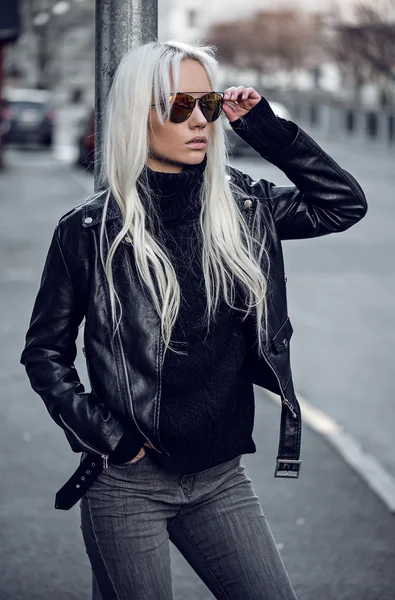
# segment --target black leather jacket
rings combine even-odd
[[[99,257],[99,226],[102,216],[103,199],[83,203],[61,218],[54,232],[21,358],[33,388],[42,398],[52,418],[64,431],[73,451],[101,455],[106,462],[124,433],[133,422],[159,453],[167,453],[161,442],[159,419],[161,404],[161,374],[160,365],[163,349],[158,318],[139,283],[130,262],[125,259],[132,249],[125,238],[116,254],[114,266],[117,270],[117,289],[123,305],[122,320],[114,338],[108,326],[111,322],[109,294]],[[281,169],[295,185],[277,186],[263,178],[256,181],[229,164],[228,176],[236,179],[246,193],[240,201],[240,207],[250,227],[255,211],[261,211],[266,228],[274,291],[268,301],[270,339],[265,357],[259,359],[252,347],[249,360],[253,383],[282,395],[282,407],[279,448],[275,477],[298,477],[300,465],[301,418],[299,405],[295,394],[290,363],[290,341],[293,330],[287,311],[286,287],[281,240],[309,238],[346,230],[360,220],[367,212],[367,203],[361,187],[351,175],[343,169],[305,132],[295,125],[296,137],[286,149],[266,159]],[[84,338],[85,354],[92,391],[84,391],[74,364],[78,329],[85,316]],[[110,235],[114,236],[121,227],[121,214],[112,198],[107,216]]]

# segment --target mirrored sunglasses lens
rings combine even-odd
[[[187,94],[177,93],[174,101],[170,115],[170,120],[173,122],[182,122],[189,118],[192,113],[194,106],[193,98]],[[220,94],[213,93],[204,95],[200,105],[203,113],[208,122],[213,122],[221,115],[223,100]]]
[[[171,122],[182,122],[186,120],[191,114],[193,110],[194,105],[193,100],[189,95],[185,94],[177,93],[171,110],[170,117]]]
[[[222,111],[222,96],[213,92],[212,94],[207,94],[201,98],[203,98],[201,103],[202,111],[207,121],[211,122],[216,120],[220,115]]]

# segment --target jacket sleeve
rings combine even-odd
[[[279,152],[268,152],[268,137],[265,132],[269,128],[272,137],[274,124],[268,121],[266,101],[263,99],[242,118],[231,123],[232,128],[254,149],[269,162],[281,169],[295,186],[278,186],[264,179],[253,180],[249,175],[239,172],[251,194],[257,196],[260,201],[269,203],[281,239],[298,239],[316,237],[346,230],[364,217],[367,211],[367,203],[363,190],[353,176],[345,170],[314,141],[306,132],[290,121],[294,128],[294,140]],[[279,127],[283,120],[278,118]]]
[[[26,337],[26,342],[20,361],[25,367],[33,390],[39,394],[52,418],[64,431],[73,451],[110,455],[123,436],[122,448],[128,436],[121,421],[107,409],[97,402],[94,395],[85,391],[74,365],[77,352],[76,345],[78,330],[84,316],[83,300],[74,285],[65,261],[60,241],[58,224],[54,232],[46,260]],[[133,435],[133,443],[125,449],[130,452],[126,458],[120,453],[119,459],[129,460],[135,456],[142,445],[143,435],[139,438]]]

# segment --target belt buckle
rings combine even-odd
[[[277,458],[276,467],[274,475],[276,477],[285,477],[298,478],[299,476],[300,468],[302,461],[294,459],[281,459]],[[297,465],[297,469],[290,469],[292,470],[286,469],[287,465]]]

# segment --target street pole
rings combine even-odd
[[[100,154],[103,133],[101,120],[104,115],[104,110],[114,74],[119,63],[123,56],[130,48],[157,40],[158,30],[158,0],[96,0],[95,65],[95,149],[94,190],[98,190],[98,177],[102,158]]]

